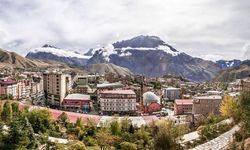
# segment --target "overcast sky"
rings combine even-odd
[[[0,47],[8,50],[15,51],[23,55],[27,53],[29,49],[42,46],[46,43],[54,45],[58,47],[65,48],[83,53],[89,49],[101,46],[105,46],[116,41],[133,37],[139,35],[153,35],[158,36],[163,39],[166,43],[172,45],[181,52],[185,52],[193,56],[201,57],[207,59],[234,59],[232,58],[243,59],[250,58],[250,0],[80,0],[0,0]]]

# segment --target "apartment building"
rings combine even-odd
[[[100,100],[101,111],[105,113],[128,113],[135,112],[136,110],[136,95],[134,91],[132,90],[106,90],[100,92],[100,97],[99,102]]]
[[[215,114],[219,114],[220,113],[219,111],[219,107],[221,103],[222,99],[222,96],[216,95],[208,95],[210,96],[206,96],[194,97],[193,100],[193,114],[201,114],[205,116],[207,116],[211,113]]]
[[[191,114],[192,113],[193,105],[193,99],[176,99],[174,103],[174,113],[177,115]]]
[[[175,99],[179,99],[180,97],[180,89],[179,88],[169,87],[167,88],[165,88],[163,94],[164,92],[163,96],[164,100],[174,101]]]
[[[9,95],[13,96],[13,99],[17,99],[18,95],[18,87],[17,82],[16,80],[8,79],[4,79],[0,81],[0,94],[2,97],[11,96]]]
[[[65,74],[60,72],[47,72],[43,74],[43,80],[44,86],[43,84],[46,99],[47,99],[48,104],[49,104],[52,106],[61,107],[62,105],[63,100],[70,91],[71,89],[71,77],[69,74]]]
[[[250,77],[247,78],[241,81],[242,90],[245,91],[250,91]]]

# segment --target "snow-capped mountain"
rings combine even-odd
[[[113,44],[110,44],[106,47],[91,49],[84,55],[93,57],[95,55],[93,54],[98,54],[102,56],[104,61],[107,63],[108,63],[110,59],[108,58],[112,55],[117,55],[121,57],[124,57],[132,55],[131,50],[134,51],[160,51],[164,52],[173,56],[178,56],[176,55],[182,54],[180,52],[175,49],[171,46],[167,44],[158,37],[154,36],[146,36],[140,35],[142,36],[138,36],[129,40],[124,40],[120,42],[117,42]]]
[[[28,58],[44,60],[50,60],[62,62],[72,65],[82,66],[86,64],[87,60],[92,56],[89,56],[75,52],[63,49],[57,48],[57,47],[46,44],[45,45],[39,48],[35,48],[30,50],[30,52],[25,56]]]
[[[242,61],[241,60],[237,60],[235,59],[233,60],[220,60],[216,61],[216,64],[222,69],[232,68],[239,67],[240,66]]]
[[[154,36],[147,36],[141,35],[128,40],[117,42],[108,47],[96,49],[91,49],[88,53],[91,57],[86,64],[110,63],[127,68],[135,74],[143,74],[147,76],[159,76],[167,74],[180,75],[188,79],[198,81],[203,81],[210,80],[220,69],[216,64],[210,61],[206,61],[202,59],[192,57],[184,53],[182,53],[166,43],[158,37]]]
[[[81,54],[74,52],[57,48],[53,46],[47,45],[42,46],[44,47],[33,49],[28,53],[26,57],[35,59],[50,60],[58,61],[77,66],[106,63],[111,63],[122,67],[127,68],[134,74],[141,74],[154,77],[169,74],[181,76],[185,77],[187,79],[197,81],[206,81],[212,79],[217,73],[220,69],[217,64],[211,61],[207,61],[202,59],[193,57],[179,51],[159,38],[155,36],[146,36],[142,35],[126,40],[124,40],[110,44],[108,46],[99,48],[91,49],[85,54]]]

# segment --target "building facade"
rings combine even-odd
[[[193,104],[193,99],[176,99],[174,103],[174,113],[177,115],[192,114]]]
[[[169,87],[170,88],[165,88],[163,94],[164,92],[163,97],[165,100],[174,101],[175,99],[179,99],[180,97],[180,89],[179,88]]]
[[[220,113],[219,111],[219,107],[221,103],[222,99],[222,96],[216,95],[211,95],[209,96],[194,97],[193,100],[193,114],[201,114],[205,116],[207,116],[211,113],[215,114],[219,114]]]
[[[250,77],[247,78],[241,81],[242,90],[245,91],[250,91]]]
[[[99,99],[101,111],[105,113],[113,113],[111,112],[118,113],[135,112],[136,110],[136,95],[134,91],[130,90],[107,90],[105,91],[101,91],[100,94],[100,99]]]
[[[17,99],[18,95],[18,88],[17,81],[10,79],[3,79],[5,80],[1,80],[0,83],[0,94],[2,97],[6,97],[6,98],[10,96],[14,97],[13,98],[13,99]]]
[[[68,74],[51,72],[49,73],[45,73],[43,74],[44,88],[45,96],[49,105],[58,107],[62,106],[63,99],[66,97],[67,93],[69,93],[71,90],[71,76]]]
[[[74,111],[85,112],[89,112],[91,109],[91,102],[90,95],[80,94],[70,94],[66,96],[63,101],[63,108],[66,110]]]

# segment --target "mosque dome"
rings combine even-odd
[[[149,104],[155,102],[160,103],[160,97],[159,97],[155,94],[153,92],[149,91],[150,92],[145,92],[143,95],[143,103],[144,105]]]

